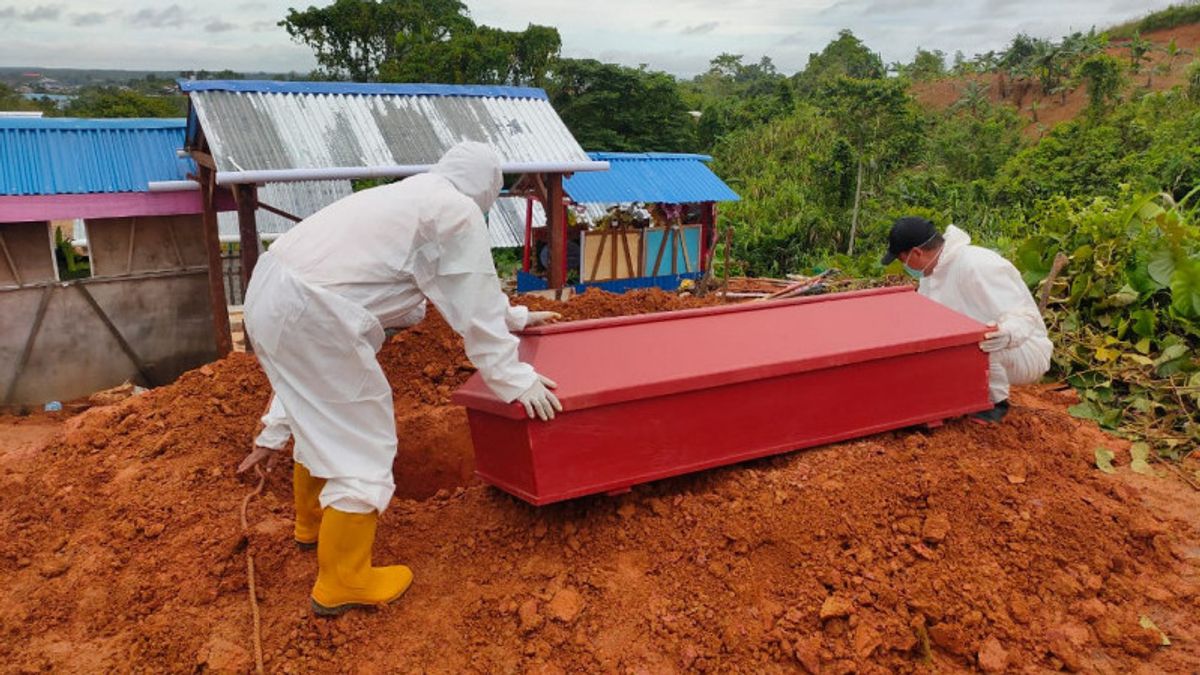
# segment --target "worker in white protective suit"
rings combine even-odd
[[[371,558],[378,514],[385,510],[394,492],[392,468],[397,442],[391,389],[376,358],[387,328],[411,325],[423,318],[426,297],[464,339],[466,353],[492,391],[505,402],[520,401],[530,416],[548,420],[563,408],[551,390],[557,385],[517,359],[518,339],[509,332],[555,319],[558,314],[511,306],[500,287],[491,256],[484,215],[498,196],[502,181],[498,156],[486,145],[468,142],[452,147],[428,173],[356,193],[317,212],[280,237],[260,259],[247,290],[244,310],[247,335],[275,392],[254,447],[238,471],[245,471],[294,438],[295,537],[299,544],[316,544],[319,570],[311,602],[318,615],[338,614],[352,607],[380,605],[398,598],[411,585],[412,573],[406,566],[372,567]]]
[[[897,259],[903,263],[907,272],[919,281],[918,293],[989,326],[989,330],[979,347],[989,355],[989,395],[994,408],[974,416],[980,421],[998,423],[1009,412],[1009,386],[1035,383],[1049,370],[1053,348],[1044,322],[1032,295],[1015,266],[994,251],[971,244],[969,235],[951,224],[942,235],[928,219],[907,216],[896,221],[890,230],[888,251],[881,262],[886,265]]]

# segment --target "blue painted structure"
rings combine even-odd
[[[703,275],[698,272],[691,272],[682,274],[651,277],[642,277],[593,282],[578,284],[572,287],[576,293],[582,293],[591,288],[595,288],[609,292],[619,294],[632,290],[651,288],[660,288],[666,290],[673,290],[678,288],[683,281],[688,279],[697,280]],[[547,290],[549,285],[544,278],[523,271],[517,270],[517,293],[523,293]]]
[[[712,158],[706,155],[670,153],[630,153],[588,152],[589,157],[596,161],[609,161],[610,171],[577,173],[564,181],[564,191],[577,203],[608,203],[653,202],[676,204],[711,202],[737,201],[741,198],[710,170],[707,164]]]
[[[36,118],[0,118],[0,195],[13,196],[147,192],[149,182],[183,180],[195,167],[190,159],[178,157],[175,152],[183,147],[185,126],[184,119],[112,119]]]
[[[660,229],[648,229],[644,231],[644,247],[646,252],[643,273],[647,277],[655,277],[674,272],[685,273],[699,271],[700,243],[701,232],[699,228],[692,227],[679,230],[688,255],[684,256],[674,234],[666,242],[666,246],[655,270],[655,264],[659,247],[663,245],[663,240],[668,237],[668,231]]]

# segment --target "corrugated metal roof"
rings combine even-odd
[[[489,236],[492,248],[504,248],[523,247],[527,208],[525,199],[512,197],[499,198],[488,214],[487,220]],[[545,213],[540,201],[533,199],[533,227],[541,227],[546,224]]]
[[[615,153],[596,152],[588,154],[593,160],[610,162],[610,171],[578,173],[564,181],[564,189],[575,202],[583,203],[649,202],[686,203],[713,201],[736,201],[741,198],[716,176],[706,165],[712,158],[705,155],[658,153]]]
[[[305,218],[334,202],[353,193],[349,181],[311,181],[292,183],[271,183],[257,187],[259,201],[301,218]],[[256,213],[257,229],[260,234],[281,234],[288,231],[295,225],[293,221],[260,208]],[[219,233],[223,236],[235,236],[239,234],[239,230],[236,212],[223,212],[218,214]]]
[[[587,156],[539,89],[495,87],[458,87],[447,85],[359,85],[351,83],[302,83],[231,81],[179,82],[190,97],[189,140],[195,135],[197,122],[208,142],[219,172],[358,167],[416,166],[434,164],[452,145],[465,140],[483,141],[495,149],[504,163],[590,162]]]
[[[183,147],[185,124],[183,119],[132,119],[110,120],[58,118],[2,118],[0,122],[0,195],[43,195],[148,191],[148,183],[154,181],[183,180],[192,168],[191,160],[177,157],[176,151]]]

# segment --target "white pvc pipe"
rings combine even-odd
[[[188,191],[199,190],[200,186],[198,182],[191,180],[171,180],[169,181],[154,181],[148,182],[148,188],[150,192],[165,192]]]
[[[219,235],[219,240],[221,244],[235,243],[239,243],[241,239],[240,234],[235,235]],[[268,242],[272,242],[279,238],[283,233],[276,233],[266,232],[264,233],[259,233],[259,238],[264,241]]]
[[[332,180],[344,180],[378,178],[399,178],[428,172],[434,165],[396,165],[392,166],[277,169],[238,171],[217,171],[216,182],[220,185]],[[576,162],[506,163],[501,166],[502,172],[512,174],[539,173],[567,173],[609,170],[609,161],[580,161]]]

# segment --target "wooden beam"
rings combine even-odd
[[[215,172],[216,168],[215,162],[209,153],[198,150],[192,150],[190,154],[193,160],[200,167],[206,168]]]
[[[559,289],[566,285],[567,267],[566,245],[567,231],[566,215],[564,207],[562,174],[550,174],[545,176],[545,185],[548,198],[545,205],[549,233],[548,244],[550,248],[548,279],[549,289]]]
[[[30,359],[36,340],[45,317],[53,288],[51,285],[45,285],[43,289],[33,323],[15,370],[13,377],[5,393],[3,403],[8,404],[12,399],[22,375]]]
[[[201,178],[201,188],[203,205],[202,225],[208,262],[209,292],[217,357],[222,359],[232,351],[232,337],[224,285],[216,206],[216,196],[215,171],[202,165],[199,169]]]
[[[21,286],[23,283],[20,273],[11,255],[5,239],[4,233],[2,228],[0,228],[0,248],[17,285]]]
[[[239,184],[234,186],[235,199],[238,207],[238,218],[240,239],[241,277],[243,296],[248,288],[253,271],[258,259],[259,249],[260,244],[256,221],[257,197],[256,186],[251,184]]]
[[[304,219],[269,204],[259,201],[257,203],[259,208],[279,216],[297,223],[301,222]]]
[[[128,342],[106,313],[101,307],[83,283],[75,283],[74,285],[81,293],[103,323],[117,341],[122,350],[132,362],[148,387],[154,387],[160,384],[152,375],[150,369]]]

